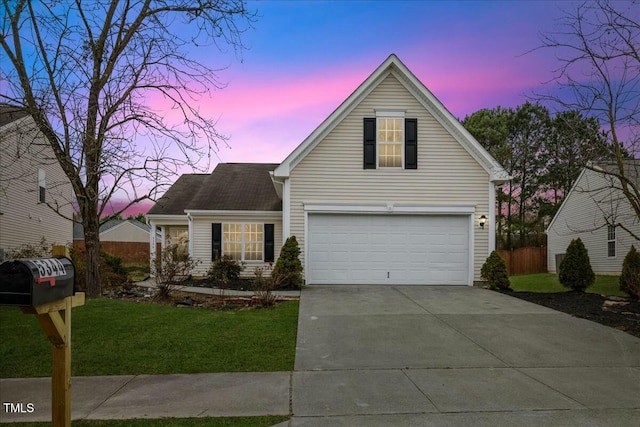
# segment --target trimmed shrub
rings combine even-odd
[[[207,276],[213,281],[225,284],[238,281],[241,273],[245,267],[245,263],[237,261],[230,256],[224,255],[216,258],[207,272]]]
[[[288,288],[301,289],[303,281],[302,274],[303,267],[299,258],[300,250],[296,237],[293,235],[287,239],[280,252],[280,254],[272,273],[272,279],[276,289]]]
[[[587,250],[580,238],[571,241],[566,251],[566,253],[559,267],[559,281],[564,287],[572,289],[574,291],[583,292],[595,282],[595,275],[591,266]]]
[[[628,294],[631,299],[640,299],[640,254],[632,244],[630,251],[624,258],[622,272],[619,281],[620,290]]]
[[[505,290],[510,289],[510,281],[507,272],[507,267],[503,258],[494,250],[486,260],[481,269],[481,277],[487,281],[489,288],[494,290],[496,289]]]

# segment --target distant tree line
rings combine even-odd
[[[497,190],[497,211],[496,220],[497,244],[499,248],[510,249],[519,247],[546,244],[545,228],[570,190],[582,168],[590,162],[613,161],[615,150],[595,117],[587,117],[576,111],[563,111],[553,114],[544,106],[528,102],[515,108],[504,108],[482,109],[464,118],[462,124],[494,157],[514,179]]]
[[[138,221],[145,224],[147,223],[146,216],[142,213],[138,213],[138,215],[134,216],[133,215],[129,215],[125,218],[124,219],[122,215],[123,214],[119,213],[118,214],[110,216],[109,219],[121,220],[125,219],[126,220],[133,220]]]

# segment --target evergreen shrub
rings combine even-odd
[[[510,289],[510,283],[507,271],[507,267],[503,258],[494,250],[486,260],[481,269],[481,277],[487,281],[489,288],[494,290],[496,289],[505,290]]]
[[[620,290],[628,294],[633,299],[640,299],[640,254],[633,245],[623,261],[623,266],[621,275],[619,279]]]
[[[301,289],[303,281],[302,274],[303,267],[299,258],[300,250],[296,237],[292,234],[281,248],[280,254],[272,273],[272,278],[274,285],[277,289],[282,288],[286,288]]]
[[[591,266],[588,251],[579,237],[571,241],[566,251],[566,253],[559,267],[559,281],[564,287],[569,288],[574,291],[583,292],[595,282],[595,275]]]

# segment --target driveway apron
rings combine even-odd
[[[310,286],[303,290],[301,296],[295,367],[292,388],[292,426],[375,426],[379,425],[454,426],[482,425],[555,426],[608,425],[637,427],[640,423],[640,340],[626,333],[505,295],[476,287],[420,286]]]

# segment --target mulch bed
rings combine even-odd
[[[547,293],[506,291],[505,294],[557,310],[581,318],[587,319],[623,331],[640,338],[640,301],[633,301],[625,298],[606,296],[590,293],[584,293],[571,291],[554,293]]]
[[[182,286],[199,287],[210,288],[214,287],[218,287],[219,283],[208,278],[204,277],[205,278],[189,278],[179,283]],[[241,278],[234,281],[229,282],[226,286],[227,289],[241,291],[253,291],[252,279],[246,278]],[[293,287],[282,287],[277,289],[279,291],[296,290],[300,290]]]
[[[135,288],[128,291],[113,292],[105,296],[110,298],[146,304],[155,304],[168,305],[186,308],[201,308],[218,311],[229,310],[248,310],[261,307],[263,306],[258,299],[254,296],[241,297],[237,296],[215,294],[211,295],[177,291],[172,292],[169,299],[160,299],[155,296],[153,290],[142,288]],[[285,301],[293,300],[298,298],[280,297],[276,297],[275,304]]]

